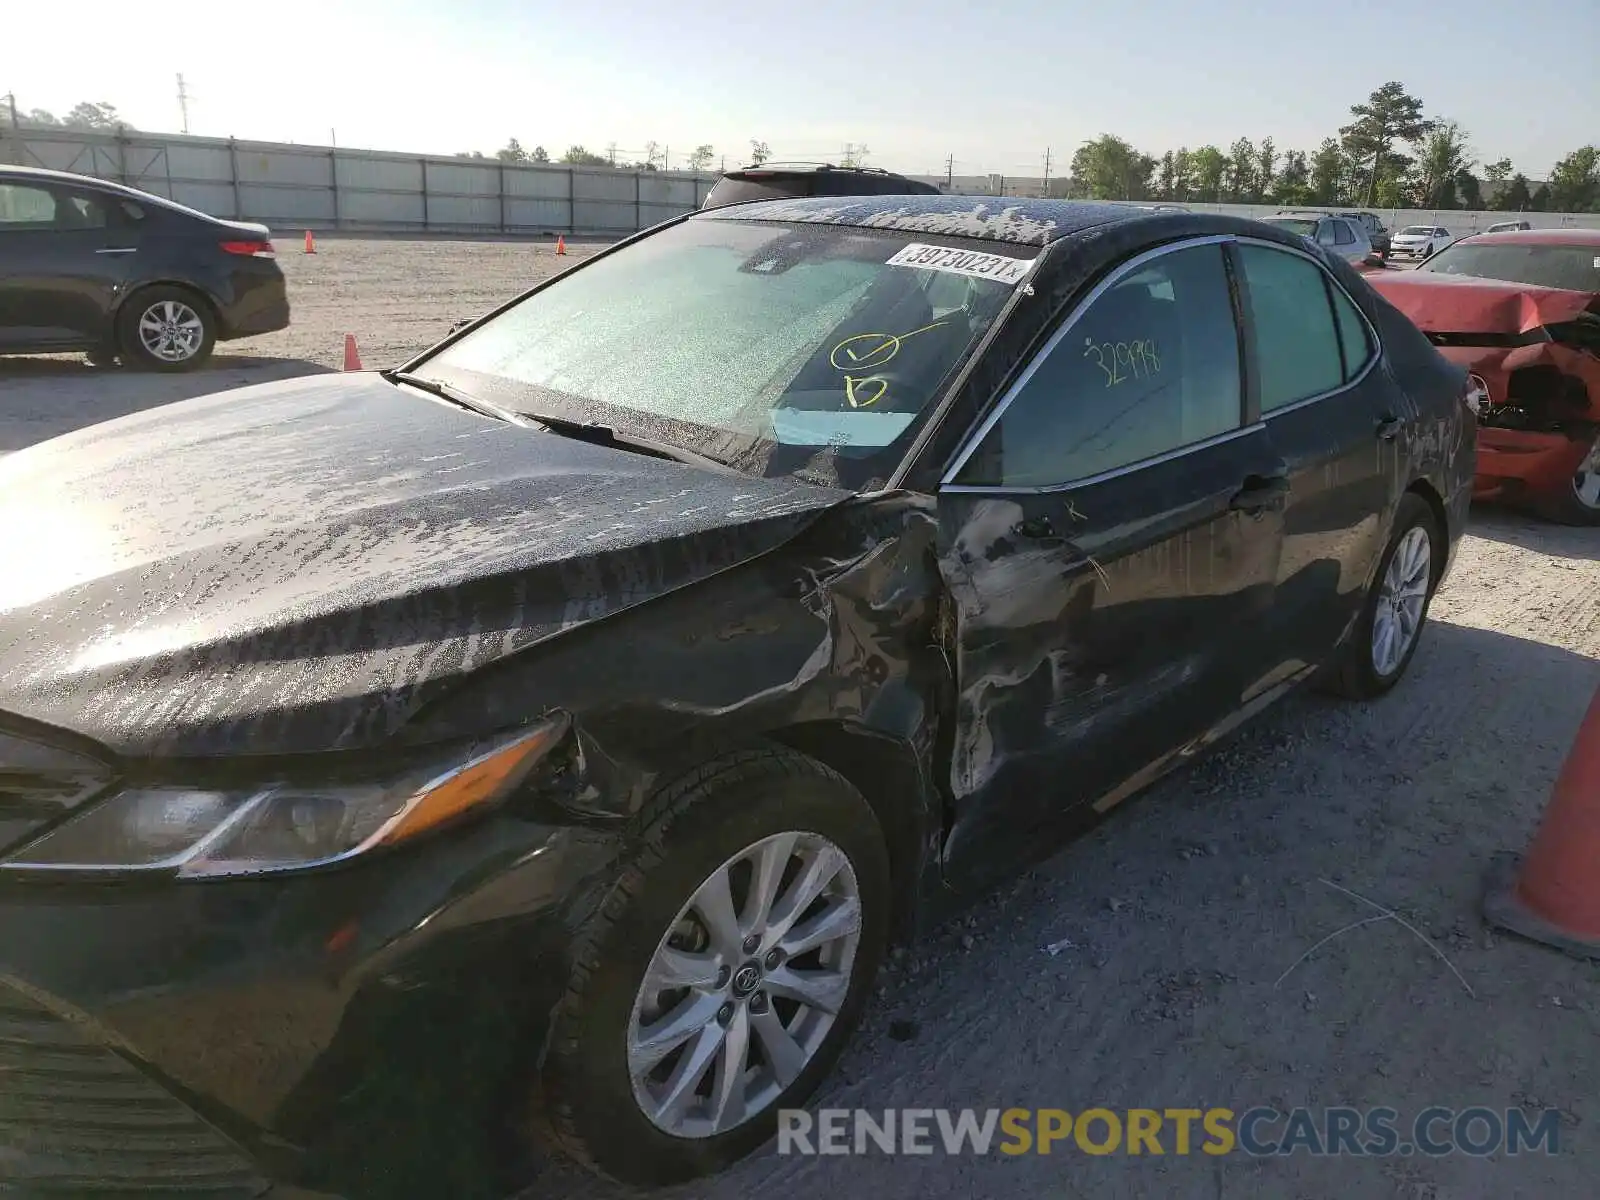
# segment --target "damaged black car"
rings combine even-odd
[[[699,212],[620,244],[499,309],[396,371],[303,378],[187,401],[81,430],[0,460],[0,1185],[34,1195],[461,1197],[509,1193],[558,1149],[604,1174],[638,1185],[688,1179],[752,1152],[819,1085],[862,1014],[886,949],[1160,776],[1306,680],[1372,699],[1402,678],[1464,526],[1475,466],[1466,377],[1345,264],[1290,233],[1235,218],[1076,203],[873,197],[778,201]]]

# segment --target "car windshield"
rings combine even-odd
[[[1433,236],[1435,232],[1434,228],[1419,226],[1410,226],[1404,228],[1401,232],[1400,236]]]
[[[1297,218],[1270,218],[1267,222],[1307,237],[1314,237],[1318,224],[1316,220]]]
[[[1442,251],[1416,269],[1424,271],[1488,278],[1582,292],[1600,292],[1600,246],[1564,246],[1459,242]]]
[[[564,275],[412,368],[414,374],[523,414],[595,424],[690,451],[752,475],[787,475],[833,486],[864,488],[885,480],[899,463],[942,385],[994,321],[1036,252],[1020,247],[825,225],[697,218],[669,228]]]

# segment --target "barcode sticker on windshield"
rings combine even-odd
[[[914,243],[906,246],[887,260],[887,265],[903,266],[940,271],[990,280],[1010,285],[1019,282],[1033,264],[1033,260],[1014,258],[941,246]]]

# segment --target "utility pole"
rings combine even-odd
[[[1052,164],[1051,149],[1048,146],[1044,158],[1044,168],[1041,195],[1047,197],[1049,193],[1049,184]]]
[[[182,119],[182,132],[187,135],[190,131],[188,106],[189,96],[183,76],[180,72],[177,76],[177,96]]]
[[[610,164],[613,169],[616,165],[616,160],[617,146],[614,141],[608,145],[607,151]]]
[[[947,191],[953,187],[953,153],[947,157],[946,186]]]

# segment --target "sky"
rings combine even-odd
[[[14,92],[19,107],[63,113],[81,100],[108,101],[139,129],[178,131],[177,74],[187,81],[191,133],[426,153],[493,152],[512,137],[558,156],[575,143],[631,161],[652,141],[667,147],[676,166],[700,143],[714,147],[716,164],[746,160],[752,138],[767,142],[775,158],[838,159],[847,145],[866,146],[868,164],[915,173],[981,174],[1041,175],[1047,150],[1057,175],[1083,140],[1114,132],[1148,153],[1271,136],[1279,148],[1314,150],[1376,86],[1399,79],[1431,115],[1459,121],[1479,162],[1507,157],[1530,178],[1544,178],[1554,160],[1600,136],[1600,3],[1595,0],[1342,0],[1272,0],[1133,0],[1120,4],[1051,0],[821,0],[783,6],[763,0],[609,0],[595,8],[560,0],[275,0],[267,9],[232,8],[169,20],[123,0],[78,0],[68,27],[50,4],[13,4],[0,25],[0,96]]]

